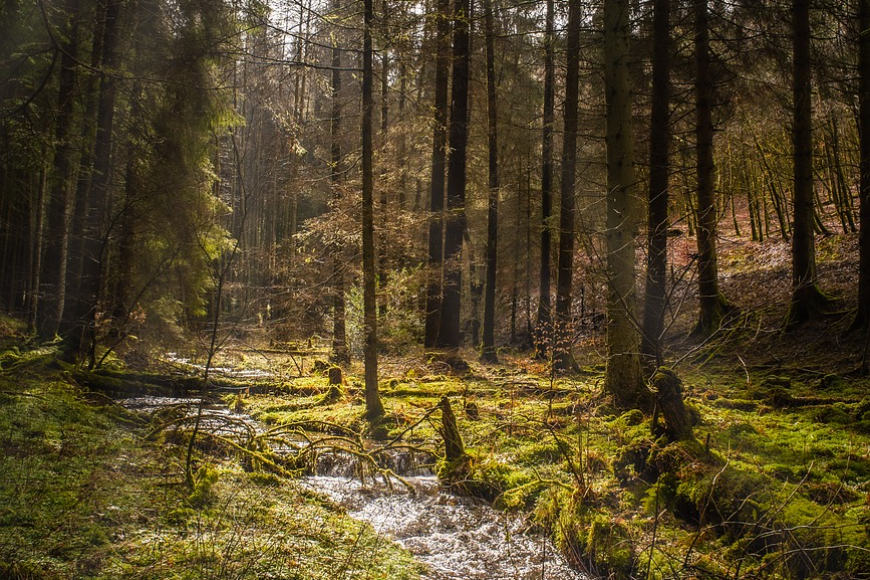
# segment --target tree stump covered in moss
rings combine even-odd
[[[343,395],[342,385],[343,381],[342,371],[340,367],[334,366],[329,368],[327,373],[329,388],[320,401],[320,404],[330,404],[340,399]]]
[[[458,483],[465,479],[468,473],[470,459],[464,449],[464,445],[457,425],[456,418],[449,400],[447,396],[443,396],[439,403],[442,414],[441,434],[445,445],[445,455],[444,468],[440,474],[441,479],[451,483]]]
[[[460,459],[466,456],[463,442],[456,423],[456,418],[449,400],[447,396],[443,396],[439,402],[439,406],[442,411],[442,425],[441,434],[444,440],[446,459],[449,461]]]
[[[666,422],[668,436],[677,441],[685,441],[694,440],[691,423],[691,417],[683,401],[682,388],[682,382],[673,371],[665,367],[660,367],[652,378],[651,384],[655,389],[657,405]]]

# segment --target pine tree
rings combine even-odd
[[[575,180],[576,176],[579,88],[581,1],[577,0],[570,0],[568,25],[566,42],[567,60],[564,109],[564,134],[562,155],[557,292],[554,326],[554,342],[553,365],[560,370],[567,370],[573,363],[571,348],[573,340],[572,305],[572,295],[574,239]]]
[[[378,392],[378,339],[377,330],[378,316],[376,300],[376,280],[374,248],[373,179],[372,111],[373,107],[373,58],[372,51],[373,0],[365,0],[364,11],[363,77],[362,84],[362,242],[364,287],[364,367],[366,416],[371,421],[384,415],[384,409]]]
[[[488,182],[489,188],[487,221],[488,225],[486,245],[486,283],[484,307],[484,318],[482,360],[489,362],[497,362],[494,340],[496,284],[498,233],[499,176],[498,171],[498,128],[497,93],[495,69],[494,29],[492,9],[492,0],[484,0],[485,19],[488,121]]]
[[[634,170],[631,89],[629,73],[629,2],[625,0],[606,0],[604,7],[604,86],[606,105],[607,212],[606,227],[608,291],[607,308],[607,359],[605,381],[605,390],[611,394],[618,408],[650,408],[650,397],[642,378],[639,351],[639,334],[636,327],[635,308],[636,295],[635,282],[635,239],[638,215],[634,192],[636,179]]]

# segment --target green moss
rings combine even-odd
[[[592,561],[595,568],[607,572],[611,577],[620,578],[630,578],[633,571],[635,556],[627,526],[603,514],[595,514],[588,525],[588,536],[586,542],[587,557]]]
[[[618,414],[595,399],[598,375],[562,377],[552,390],[546,376],[512,367],[493,369],[472,368],[473,375],[461,378],[426,373],[422,364],[410,371],[393,370],[402,379],[383,378],[382,394],[387,413],[377,432],[366,431],[361,376],[349,368],[345,392],[342,397],[328,398],[322,377],[289,380],[280,391],[253,392],[242,399],[243,409],[266,422],[304,427],[313,438],[327,433],[390,439],[404,433],[405,441],[440,456],[437,414],[418,422],[445,394],[477,406],[475,418],[458,412],[458,426],[470,455],[462,491],[496,500],[504,510],[534,507],[535,519],[577,563],[604,572],[644,574],[649,564],[652,578],[675,574],[668,565],[680,561],[697,534],[692,522],[705,521],[704,531],[693,548],[695,571],[710,570],[710,577],[733,575],[733,563],[739,558],[747,575],[767,564],[781,576],[806,574],[800,563],[783,556],[799,546],[768,530],[829,512],[818,520],[826,533],[799,535],[800,545],[813,546],[829,570],[860,569],[860,551],[826,549],[835,545],[868,546],[867,534],[834,536],[831,531],[857,527],[870,468],[860,422],[870,403],[837,403],[822,406],[775,409],[763,403],[789,384],[792,397],[804,397],[821,383],[784,370],[766,371],[775,378],[766,382],[750,366],[750,381],[738,370],[707,367],[702,371],[685,370],[692,405],[705,420],[697,435],[702,443],[709,434],[709,454],[703,444],[673,445],[665,438],[651,440],[648,421],[639,411]],[[253,549],[259,548],[281,560],[268,542],[290,549],[287,558],[309,558],[296,567],[303,578],[322,578],[337,555],[354,557],[347,541],[367,531],[315,503],[302,503],[287,481],[275,476],[237,473],[220,465],[220,477],[210,486],[212,501],[173,515],[163,508],[155,518],[166,528],[194,536],[211,548],[207,554],[188,541],[159,534],[148,541],[184,567],[254,561]],[[20,428],[40,453],[79,452],[78,440],[23,417]],[[243,516],[287,536],[268,539],[258,534],[244,549],[234,549],[224,537],[230,521]],[[175,575],[161,557],[148,556],[137,538],[137,548],[124,552],[123,561],[132,566],[118,578],[131,577],[152,565],[157,579]],[[848,400],[859,400],[860,383],[831,381],[828,395],[839,397],[841,388],[851,393]],[[371,561],[410,562],[390,548]],[[170,487],[170,498],[183,505],[187,491]],[[56,494],[57,505],[75,505],[75,495]],[[656,550],[649,550],[655,513],[658,517]],[[392,572],[366,572],[372,577],[403,577],[394,567]],[[32,525],[34,517],[21,508],[13,516]],[[801,500],[788,509],[782,508],[788,496]],[[303,552],[292,541],[312,544]],[[174,449],[173,438],[166,438],[166,449]],[[776,554],[786,565],[775,567]],[[288,508],[294,517],[276,511]]]
[[[736,438],[750,439],[760,433],[758,431],[753,425],[749,423],[740,422],[729,425],[722,433],[722,435],[729,440],[738,439]]]
[[[184,484],[183,469],[186,448],[168,437],[158,444],[144,440],[140,421],[133,421],[104,397],[96,397],[65,379],[68,375],[39,363],[16,366],[15,376],[0,372],[0,390],[4,395],[0,419],[0,577],[57,580],[192,580],[206,577],[331,579],[337,561],[349,563],[365,577],[380,580],[414,580],[422,570],[409,554],[325,501],[319,500],[282,478],[244,472],[235,461],[223,461],[223,451],[198,470],[192,493]]]
[[[845,548],[846,556],[846,561],[844,567],[846,573],[855,578],[866,578],[868,575],[867,571],[870,570],[870,552],[863,550],[859,546],[851,547]]]
[[[189,507],[178,507],[170,510],[166,515],[167,522],[174,525],[182,527],[186,527],[187,522],[196,516],[196,511]]]
[[[647,490],[643,502],[644,512],[648,515],[655,517],[655,515],[665,509],[673,510],[677,496],[677,489],[680,483],[675,474],[671,473],[663,473],[658,479],[654,485],[650,485]]]
[[[646,479],[654,479],[656,475],[647,469],[648,461],[653,445],[652,440],[642,440],[620,447],[613,462],[613,466],[614,474],[620,482],[625,483],[637,475]]]
[[[618,422],[626,426],[634,426],[638,425],[642,423],[644,419],[644,415],[640,410],[636,409],[632,409],[625,412],[618,418]]]
[[[812,416],[815,421],[823,423],[834,423],[844,425],[851,423],[853,420],[851,409],[844,403],[836,403],[832,405],[822,405],[812,411]]]
[[[635,570],[636,558],[634,545],[628,525],[614,519],[607,514],[586,506],[574,496],[570,496],[561,491],[545,495],[539,505],[538,514],[549,522],[549,527],[555,531],[555,541],[570,557],[575,564],[597,576],[625,579],[630,578]]]
[[[203,465],[197,472],[194,477],[194,488],[187,499],[188,504],[195,509],[201,509],[212,505],[216,499],[213,490],[215,484],[219,478],[219,472],[210,465]]]
[[[728,409],[733,409],[743,411],[755,411],[758,407],[758,402],[752,400],[724,398],[720,398],[713,401],[713,404],[718,407]]]

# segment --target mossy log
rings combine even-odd
[[[765,402],[776,409],[794,408],[816,406],[827,405],[831,405],[835,403],[847,403],[854,402],[850,399],[844,398],[797,397],[793,396],[786,389],[777,387],[769,390],[765,398]]]
[[[652,379],[651,383],[655,390],[657,406],[667,425],[666,432],[674,441],[693,441],[692,422],[690,414],[684,403],[682,393],[682,383],[675,373],[667,368],[663,367],[658,369]]]
[[[244,380],[222,377],[211,376],[207,381],[201,377],[196,375],[162,374],[104,369],[89,371],[59,362],[62,368],[68,372],[76,380],[92,388],[103,392],[123,394],[144,394],[182,396],[191,393],[197,393],[207,390],[213,392],[235,392],[243,390],[250,393],[262,393],[274,391],[277,383],[272,382]]]

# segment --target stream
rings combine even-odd
[[[413,492],[400,484],[388,486],[381,480],[369,478],[363,482],[352,474],[356,471],[353,457],[340,454],[326,454],[317,467],[317,474],[303,478],[302,484],[312,490],[325,494],[338,504],[344,506],[352,517],[369,523],[375,530],[403,546],[429,567],[422,577],[427,580],[583,580],[587,577],[571,568],[544,535],[528,532],[523,515],[500,513],[481,500],[450,494],[441,487],[437,478],[411,458],[399,457],[393,467],[413,488]],[[188,404],[195,415],[199,400],[147,396],[126,399],[119,402],[131,410],[151,412],[170,405]],[[250,416],[230,411],[226,406],[208,404],[208,413],[242,421],[259,431],[263,427]],[[228,427],[204,422],[200,427],[225,432]]]

